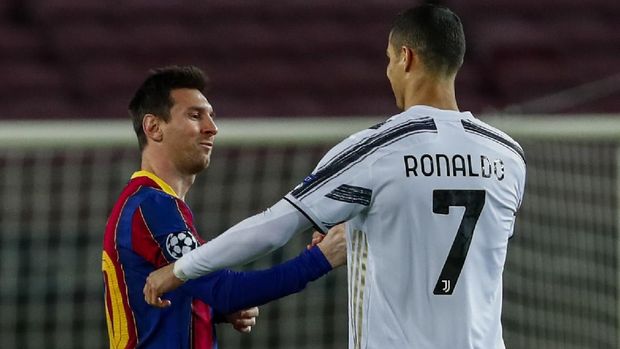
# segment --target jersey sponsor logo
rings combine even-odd
[[[405,174],[406,177],[415,177],[422,176],[427,177],[434,176],[439,177],[444,176],[449,177],[451,176],[493,178],[499,181],[503,180],[505,176],[505,167],[502,159],[491,159],[486,155],[475,156],[468,154],[456,154],[452,155],[440,154],[424,154],[420,156],[412,155],[406,155],[403,157]]]
[[[188,231],[182,231],[180,232],[172,233],[167,236],[166,241],[166,249],[169,255],[175,259],[179,259],[185,254],[198,247],[198,243],[195,237]]]
[[[350,203],[360,204],[364,206],[369,206],[371,201],[372,195],[372,190],[367,188],[360,187],[343,184],[329,193],[325,195],[325,196],[334,200]]]

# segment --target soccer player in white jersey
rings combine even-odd
[[[434,5],[423,5],[403,12],[396,19],[390,32],[387,50],[389,61],[387,73],[398,107],[404,111],[381,123],[351,136],[330,150],[306,179],[271,208],[234,226],[217,238],[181,258],[173,266],[153,272],[146,283],[145,298],[152,305],[167,306],[160,296],[188,279],[228,266],[247,262],[281,246],[294,234],[313,226],[324,232],[337,223],[347,221],[349,288],[349,348],[470,348],[489,349],[504,348],[501,325],[502,275],[509,240],[524,191],[526,169],[522,148],[506,134],[476,119],[470,112],[459,112],[454,91],[455,76],[463,61],[465,42],[461,21],[450,9]]]

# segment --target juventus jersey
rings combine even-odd
[[[506,134],[476,119],[471,113],[441,110],[425,106],[415,106],[380,124],[351,136],[329,151],[310,176],[284,197],[323,231],[340,222],[348,221],[349,329],[349,348],[504,348],[500,318],[502,302],[502,274],[509,239],[512,234],[515,217],[523,196],[526,169],[522,148]]]

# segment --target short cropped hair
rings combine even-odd
[[[409,9],[399,14],[395,20],[391,29],[391,41],[396,49],[405,46],[415,50],[421,57],[424,64],[431,72],[442,75],[448,75],[455,74],[463,63],[466,45],[462,24],[458,16],[448,8],[432,4],[427,4]]]
[[[172,90],[182,88],[197,89],[203,94],[207,86],[207,78],[201,69],[194,66],[170,66],[151,70],[150,74],[133,96],[129,104],[129,111],[133,124],[134,130],[137,136],[140,150],[142,151],[148,142],[142,126],[145,114],[153,114],[158,116],[167,122],[170,117],[170,110],[174,103],[170,95]]]

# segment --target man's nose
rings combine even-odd
[[[209,117],[210,118],[207,118],[203,126],[202,132],[205,133],[211,133],[214,135],[218,133],[218,128],[213,119]]]

